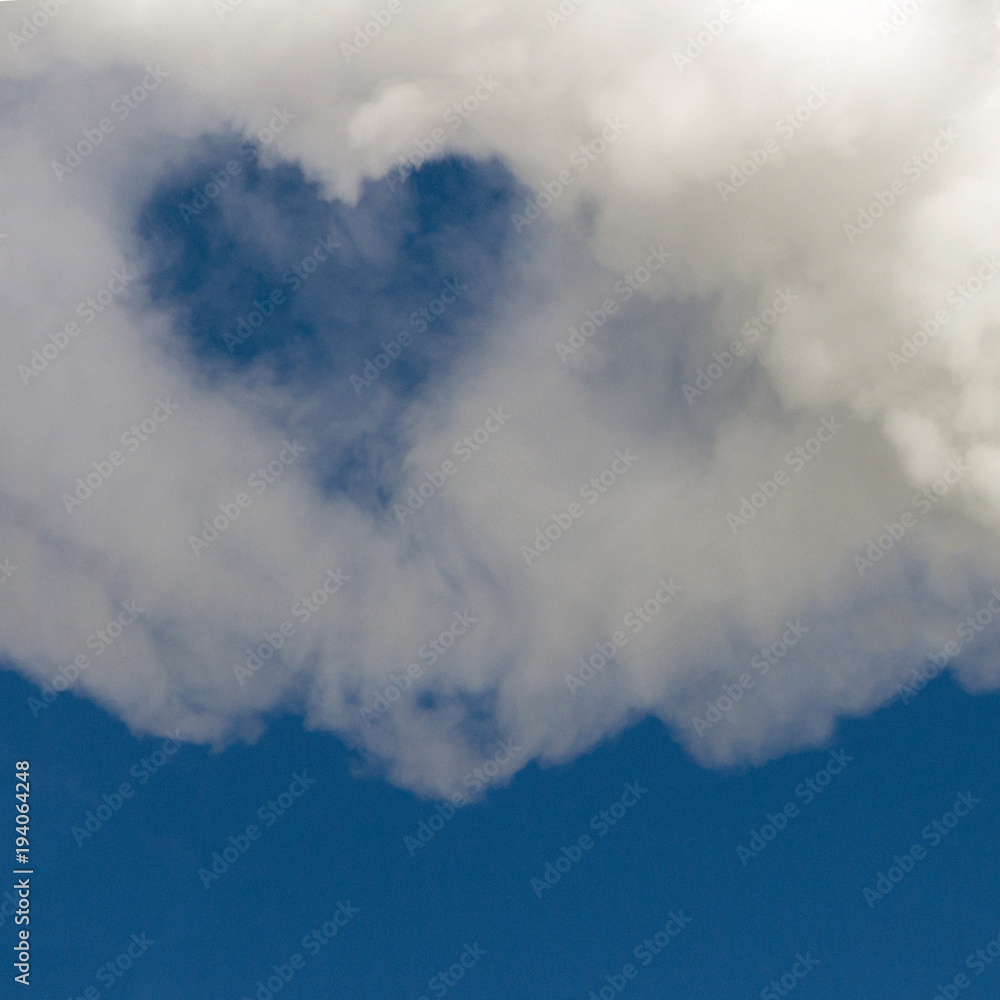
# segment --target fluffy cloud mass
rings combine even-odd
[[[1000,562],[1000,199],[998,4],[775,0],[698,3],[592,0],[364,4],[222,0],[49,3],[2,7],[0,253],[5,279],[0,350],[0,518],[11,572],[0,593],[0,634],[8,663],[53,693],[70,685],[144,732],[181,731],[204,743],[256,738],[270,713],[291,710],[347,741],[400,785],[445,795],[504,738],[524,748],[520,762],[565,760],[644,715],[660,716],[704,763],[750,762],[826,739],[839,716],[865,714],[894,697],[928,655],[947,662],[970,691],[1000,687],[1000,670],[978,640]],[[151,296],[136,221],[159,184],[193,155],[202,137],[232,133],[255,142],[266,167],[293,164],[347,215],[374,183],[390,200],[424,162],[457,156],[504,167],[518,184],[503,217],[508,258],[500,307],[481,313],[462,356],[407,394],[379,374],[408,344],[388,345],[378,367],[338,381],[335,394],[291,391],[266,361],[216,370],[176,333],[174,316]],[[324,484],[315,469],[388,420],[401,460],[382,476],[379,505]],[[379,235],[360,220],[303,248],[300,272],[380,254]],[[430,319],[467,293],[460,285],[420,291]],[[247,207],[247,224],[273,245],[281,220]],[[224,188],[224,160],[201,190],[207,204]],[[333,316],[317,335],[335,344],[346,318]],[[497,281],[485,253],[470,284]]]

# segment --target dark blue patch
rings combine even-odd
[[[323,199],[319,184],[308,180],[297,165],[264,166],[251,143],[205,138],[187,164],[163,182],[141,212],[137,227],[150,306],[172,315],[173,346],[201,381],[220,387],[253,366],[265,366],[271,379],[308,403],[298,425],[275,413],[284,428],[311,441],[310,458],[319,484],[330,493],[341,492],[374,509],[386,508],[401,462],[399,418],[416,395],[429,393],[475,350],[490,327],[496,305],[510,295],[512,262],[525,248],[510,226],[510,205],[519,189],[503,165],[455,158],[427,165],[393,188],[384,181],[366,183],[357,206]],[[337,244],[326,263],[309,258],[322,238]]]
[[[217,143],[201,151],[196,163],[165,182],[142,211],[138,227],[149,267],[148,292],[153,306],[175,313],[174,333],[186,339],[196,356],[228,360],[236,368],[264,355],[284,379],[316,379],[315,363],[350,374],[405,329],[415,340],[380,379],[408,389],[429,376],[429,360],[443,361],[475,339],[474,315],[481,320],[502,289],[510,231],[508,205],[514,190],[513,180],[501,166],[454,159],[424,166],[391,192],[386,183],[367,183],[357,206],[323,200],[319,187],[293,165],[261,166],[249,144]],[[231,350],[223,339],[275,289],[286,298],[264,325]],[[456,303],[419,333],[426,321],[410,317],[438,296],[447,278],[469,286]],[[318,238],[329,234],[341,245],[335,259],[304,276],[300,268]],[[435,350],[435,339],[453,340],[447,353]],[[239,165],[235,178],[226,172],[226,162]]]

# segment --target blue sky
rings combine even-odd
[[[950,1000],[998,995],[1000,968],[997,877],[1000,563],[1000,304],[995,285],[999,20],[992,11],[789,0],[686,5],[640,0],[562,4],[559,18],[527,0],[445,0],[433,16],[402,0],[376,10],[295,0],[274,13],[239,0],[47,5],[0,4],[0,383],[0,748],[11,794],[0,796],[0,819],[13,841],[15,761],[31,761],[31,987],[46,1000],[564,998],[798,997]],[[0,881],[0,940],[10,960],[14,938],[14,874]],[[933,681],[899,697],[919,667]]]
[[[803,783],[829,763],[827,749],[789,755],[762,767],[711,772],[692,762],[657,721],[644,722],[566,767],[528,767],[480,803],[462,808],[412,856],[404,841],[435,813],[434,803],[357,772],[361,761],[330,734],[304,731],[297,716],[275,717],[260,742],[220,752],[186,744],[93,835],[78,846],[71,831],[164,742],[137,739],[99,708],[65,693],[33,720],[26,701],[37,690],[5,671],[2,694],[5,767],[21,756],[31,758],[35,871],[32,917],[38,922],[35,989],[47,997],[80,997],[92,985],[104,996],[158,998],[254,996],[257,982],[298,952],[305,962],[283,995],[322,998],[430,997],[429,979],[455,962],[467,943],[487,951],[447,994],[472,1000],[502,997],[585,998],[631,961],[639,972],[623,992],[636,998],[753,997],[795,965],[797,951],[820,961],[794,990],[801,997],[928,998],[964,970],[974,984],[963,996],[992,997],[1000,965],[973,977],[965,958],[1000,935],[994,843],[1000,812],[1000,772],[993,746],[1000,706],[996,696],[970,698],[944,676],[910,702],[840,726],[829,748],[853,758],[812,802]],[[862,891],[916,842],[928,855],[884,900],[869,908]],[[743,866],[736,849],[790,800],[802,809],[752,862]],[[197,872],[254,823],[260,838],[208,889]],[[540,899],[530,884],[584,833],[595,843]],[[96,972],[119,955],[134,933],[156,942],[107,990]],[[981,801],[938,845],[921,834],[967,790]],[[668,924],[673,910],[693,921],[644,967],[631,953]],[[299,774],[315,781],[270,827],[256,815]],[[341,902],[361,909],[322,947],[301,940],[334,918]],[[636,781],[647,792],[611,827],[599,818]]]

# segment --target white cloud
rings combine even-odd
[[[947,637],[993,582],[1000,514],[999,302],[991,285],[957,307],[947,296],[998,249],[997,6],[966,2],[894,16],[894,5],[754,0],[687,66],[675,59],[718,5],[588,2],[556,25],[536,3],[440,4],[433,13],[409,2],[349,61],[340,48],[371,15],[362,4],[236,4],[222,16],[202,1],[64,6],[23,45],[6,40],[0,205],[6,285],[0,358],[4,536],[19,568],[0,594],[4,651],[28,677],[47,682],[129,598],[149,606],[134,628],[83,672],[77,686],[141,729],[181,728],[206,741],[255,735],[260,713],[288,703],[382,759],[396,782],[441,792],[478,762],[494,725],[546,761],[573,755],[646,712],[660,715],[707,761],[754,759],[827,736],[838,715],[865,713],[890,698],[908,666]],[[524,294],[471,360],[407,417],[409,453],[396,500],[500,406],[512,417],[403,527],[317,493],[304,461],[290,466],[198,557],[186,541],[280,452],[285,433],[253,405],[254,391],[267,394],[269,411],[304,412],[259,382],[208,390],[167,344],[167,319],[125,291],[24,384],[17,372],[123,264],[134,267],[133,215],[166,169],[186,157],[189,139],[230,125],[254,135],[286,106],[296,117],[265,154],[296,161],[334,197],[357,198],[362,180],[387,173],[487,73],[503,85],[439,150],[500,157],[534,194],[542,216],[524,232]],[[467,609],[480,623],[426,671],[430,710],[406,696],[372,728],[357,713],[454,615]],[[167,392],[181,409],[84,507],[68,515],[61,495]],[[801,645],[702,737],[690,721],[784,631],[788,617],[810,627]],[[247,684],[237,684],[233,667],[338,566],[352,578]],[[61,182],[51,167],[146,76],[152,66],[167,74]],[[564,363],[553,345],[611,295],[620,318]],[[570,692],[564,675],[617,630],[630,641],[584,690]],[[680,388],[735,341],[748,350],[690,407]],[[637,634],[624,623],[667,573],[684,592]],[[592,504],[579,491],[625,448],[639,460]],[[612,289],[662,244],[674,257],[626,300]],[[943,331],[900,367],[887,356],[944,306]],[[751,344],[740,330],[788,287],[797,300]],[[906,514],[914,525],[860,576],[855,560]],[[521,547],[568,515],[572,521],[542,558],[526,566]],[[1000,674],[978,661],[967,681],[978,690],[1000,685]],[[833,418],[844,429],[810,452],[820,422]],[[21,4],[2,12],[4,35],[34,11]],[[755,513],[735,533],[727,519],[747,499]],[[934,493],[949,464],[969,471]]]

